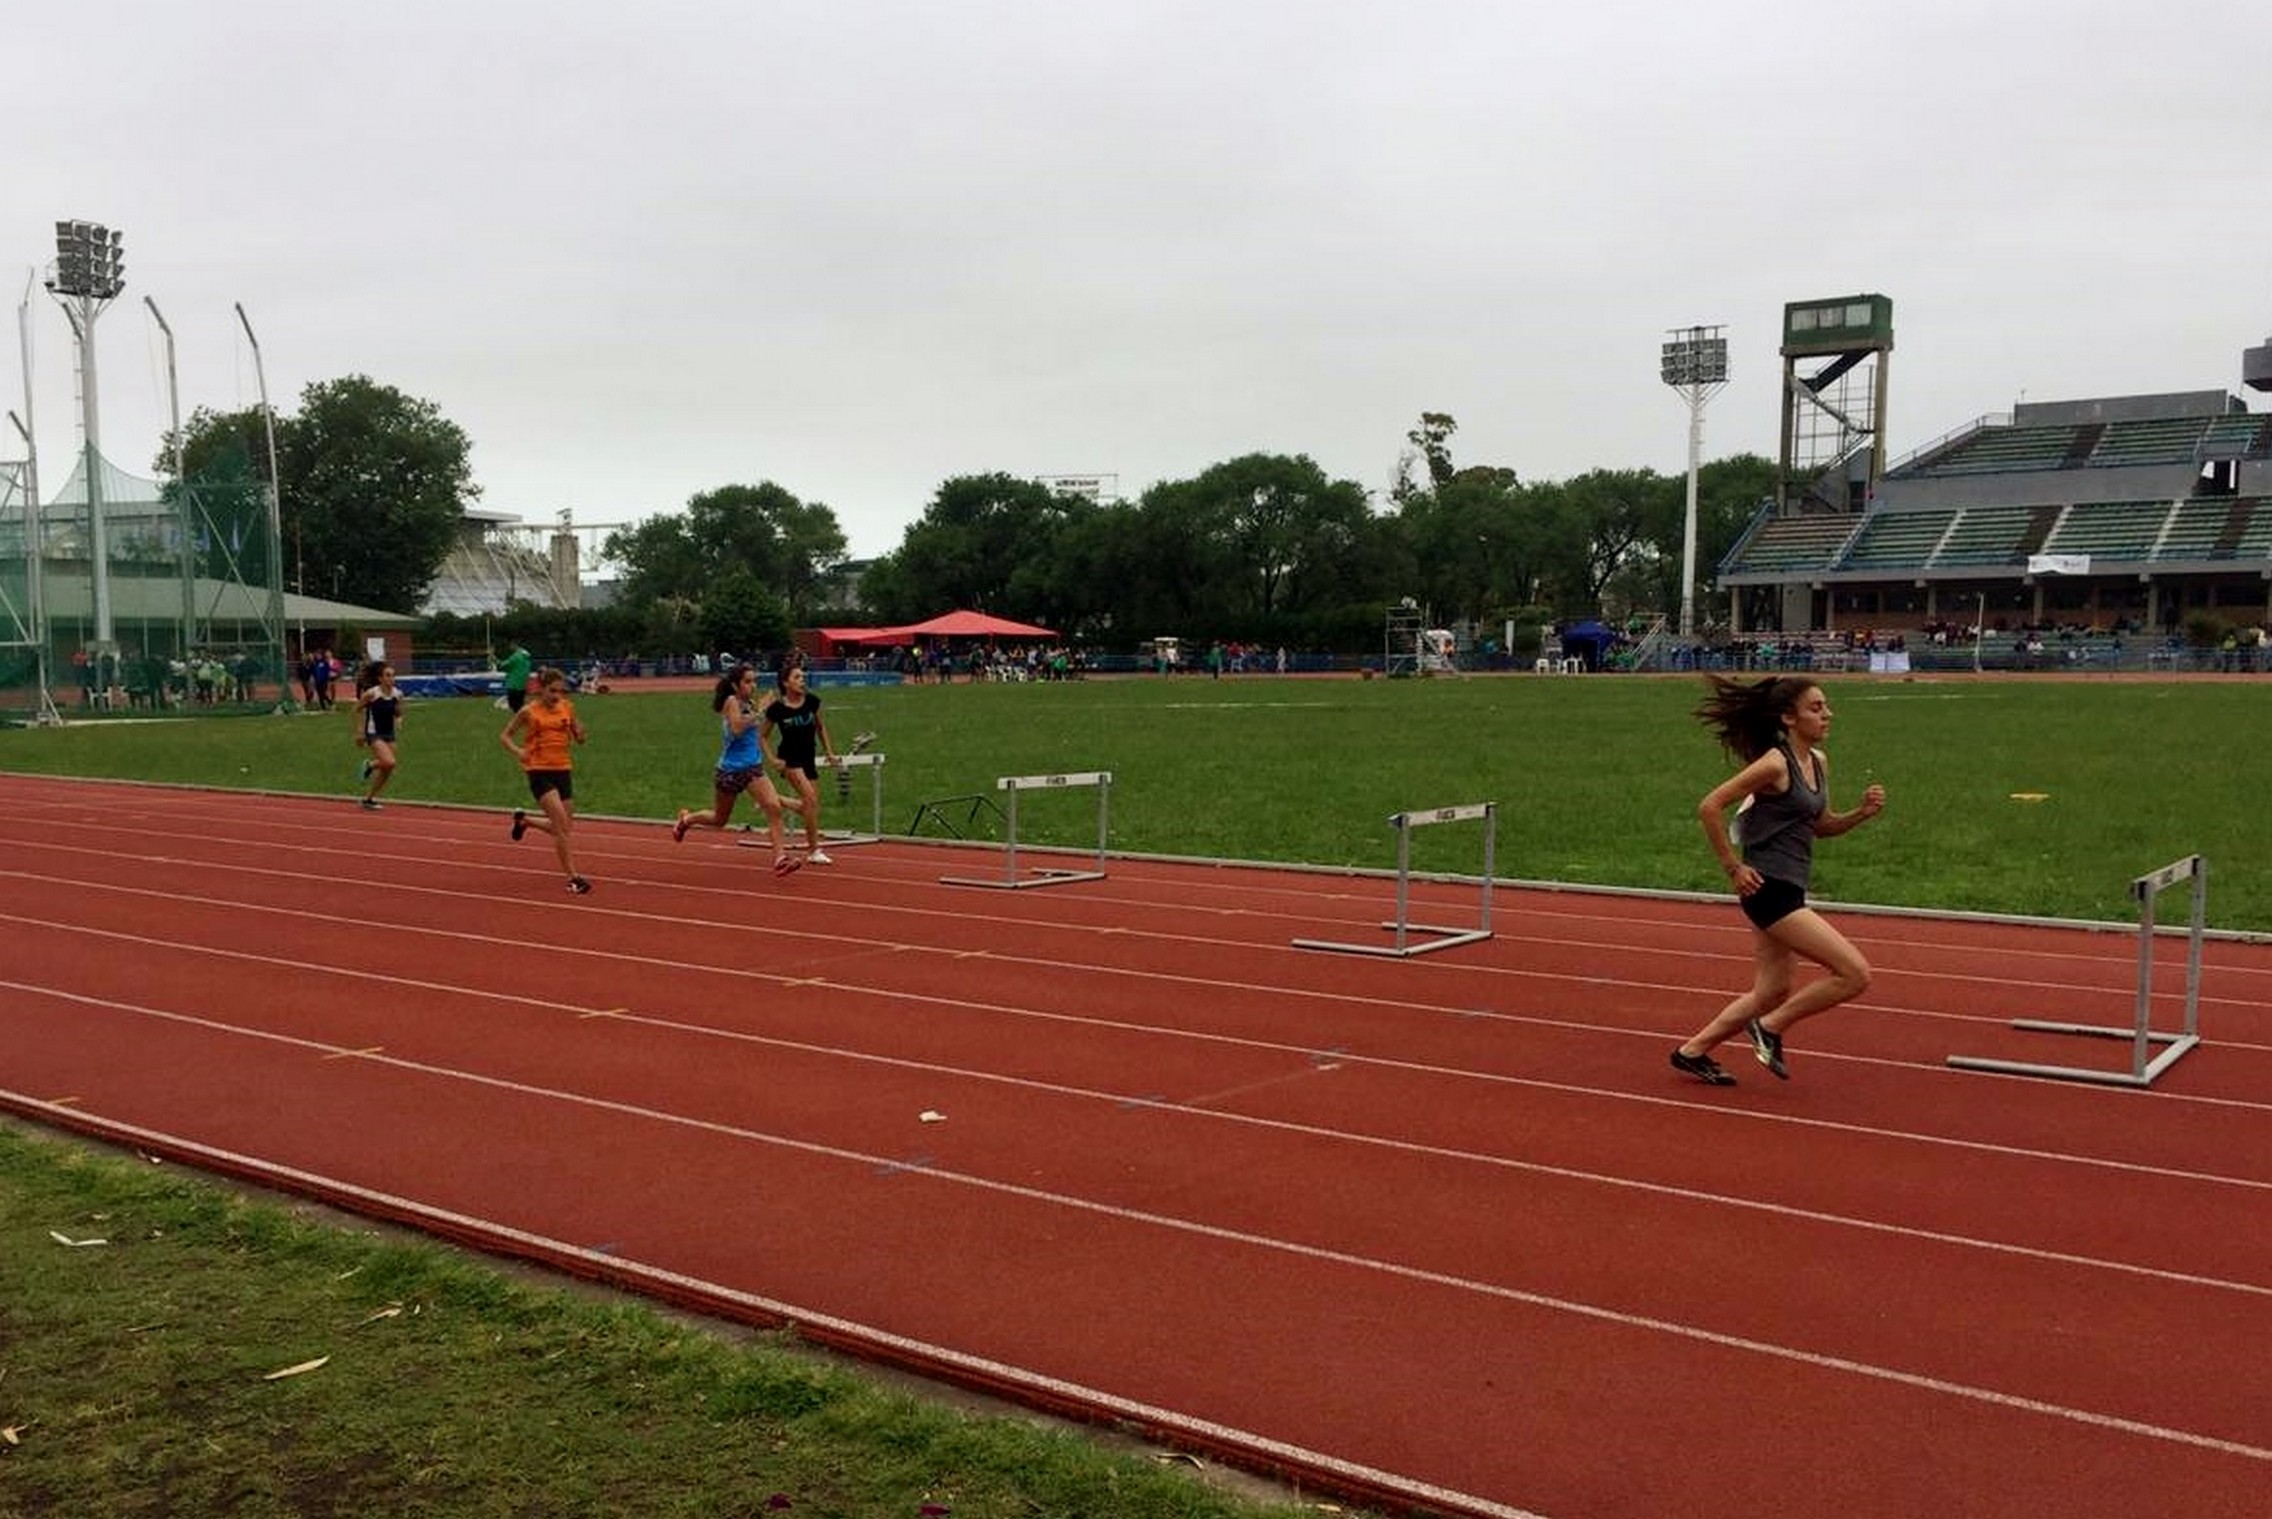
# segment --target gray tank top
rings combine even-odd
[[[1786,760],[1792,779],[1783,793],[1757,792],[1736,820],[1744,861],[1764,876],[1806,888],[1810,883],[1814,821],[1824,812],[1827,799],[1821,787],[1820,757],[1815,757],[1811,774],[1805,774],[1787,746],[1777,745]]]

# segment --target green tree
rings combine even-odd
[[[1440,489],[1458,474],[1449,450],[1449,439],[1458,429],[1457,421],[1447,413],[1423,412],[1416,427],[1407,433],[1407,448],[1400,457],[1391,497],[1399,505],[1424,492]],[[1417,462],[1425,462],[1428,481],[1424,484],[1415,482],[1411,468]]]
[[[752,570],[736,563],[720,571],[703,591],[697,623],[706,649],[751,653],[759,650],[784,648],[791,640],[792,626],[784,597],[767,589]]]
[[[278,502],[286,586],[309,593],[392,610],[413,609],[427,592],[460,529],[465,510],[480,494],[471,477],[469,438],[433,405],[361,374],[305,386],[298,412],[275,417]],[[181,441],[184,473],[192,484],[243,478],[231,460],[247,459],[255,479],[270,485],[265,420],[257,410],[221,414],[200,408],[184,426]],[[167,435],[157,465],[165,476],[173,471],[175,438]]]
[[[957,606],[981,609],[1012,618],[1054,626],[1085,609],[1064,601],[1066,582],[1058,564],[1059,541],[1070,525],[1100,510],[1091,500],[1058,494],[1042,484],[1003,473],[951,477],[940,485],[920,519],[908,528],[889,566],[871,569],[863,592],[868,604],[889,621],[914,621]]]
[[[1277,617],[1303,614],[1368,579],[1360,559],[1369,542],[1370,505],[1356,482],[1330,480],[1308,456],[1251,454],[1216,465],[1192,480],[1157,487],[1145,497],[1145,509],[1160,522],[1152,540],[1164,548],[1170,539],[1189,544],[1185,573],[1200,591],[1187,602],[1187,612],[1211,614],[1252,630]]]
[[[623,566],[621,596],[641,608],[668,601],[695,607],[730,568],[740,568],[781,596],[792,620],[808,622],[821,603],[822,589],[847,554],[847,542],[833,511],[822,503],[806,503],[780,485],[769,481],[754,485],[726,485],[692,495],[683,514],[658,516],[609,535],[602,548],[607,557]]]
[[[658,515],[609,534],[603,543],[603,556],[622,567],[617,596],[623,604],[644,608],[667,604],[689,611],[698,604],[707,573],[703,557],[683,515]]]

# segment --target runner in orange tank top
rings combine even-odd
[[[588,894],[592,886],[576,867],[572,851],[573,799],[571,745],[586,742],[587,734],[566,697],[566,678],[558,668],[547,667],[538,673],[538,698],[515,711],[501,735],[501,742],[517,759],[542,816],[531,816],[526,808],[513,811],[510,836],[518,842],[530,828],[550,834],[571,894]]]

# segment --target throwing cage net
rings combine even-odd
[[[176,712],[269,710],[288,700],[284,584],[274,549],[267,490],[245,456],[223,457],[201,475],[163,483],[130,475],[109,462],[82,452],[69,480],[45,502],[35,501],[23,465],[0,465],[0,716],[18,723],[133,709]]]

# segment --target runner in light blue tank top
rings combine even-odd
[[[712,804],[706,813],[680,808],[674,827],[674,841],[682,843],[690,828],[724,829],[729,826],[737,799],[746,794],[765,812],[776,874],[785,875],[800,867],[802,859],[786,850],[782,799],[766,773],[761,715],[754,700],[755,673],[746,663],[721,677],[714,688],[713,709],[720,714],[722,750],[714,775]]]

